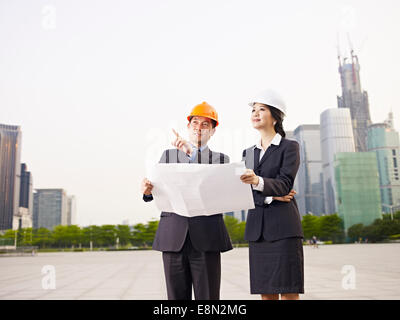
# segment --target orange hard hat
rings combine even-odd
[[[197,105],[192,109],[191,113],[187,118],[190,122],[190,118],[194,116],[199,116],[206,117],[215,121],[216,121],[216,125],[217,127],[219,123],[218,120],[218,115],[214,107],[213,107],[206,102],[202,102],[202,103]]]

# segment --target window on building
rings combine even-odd
[[[394,168],[397,168],[397,159],[395,158],[393,158],[393,162]]]

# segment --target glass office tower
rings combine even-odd
[[[399,167],[400,155],[399,136],[398,132],[394,130],[392,121],[388,121],[387,123],[378,123],[370,125],[368,129],[368,134],[367,145],[368,151],[372,151],[376,154],[378,165],[380,189],[382,201],[382,211],[390,214],[392,207],[394,212],[400,209],[400,190]]]
[[[335,174],[338,209],[339,216],[343,219],[345,231],[353,225],[361,223],[365,225],[371,224],[375,219],[382,218],[381,211],[381,201],[378,172],[378,168],[376,156],[374,152],[352,152],[348,153],[337,153],[335,156]]]
[[[325,214],[337,213],[335,178],[334,167],[334,157],[337,152],[354,152],[355,149],[352,124],[350,114],[350,110],[346,108],[332,108],[324,111],[320,117],[321,141],[320,139],[323,176],[323,180],[325,207]]]
[[[36,193],[34,193],[34,204],[33,227],[36,228],[40,228],[44,227],[50,230],[54,227],[58,225],[67,225],[68,205],[68,201],[66,193],[63,189],[36,189]]]
[[[320,215],[325,212],[324,207],[323,179],[322,174],[321,144],[320,143],[320,125],[299,125],[294,131],[294,138],[299,143],[300,149],[300,166],[296,178],[297,182],[296,185],[298,188],[296,198],[300,213],[302,215],[309,213],[316,215]]]
[[[21,166],[20,162],[21,136],[21,131],[19,126],[3,124],[0,124],[0,230],[12,229],[14,217],[18,215],[19,209],[20,183]]]

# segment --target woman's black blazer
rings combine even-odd
[[[263,235],[264,239],[268,241],[272,241],[290,237],[304,237],[302,229],[300,216],[295,198],[289,203],[275,200],[269,205],[264,203],[265,197],[270,196],[283,196],[288,194],[293,187],[294,182],[299,166],[300,161],[299,150],[299,144],[295,141],[282,138],[279,145],[273,145],[272,143],[263,156],[263,158],[259,161],[260,150],[254,146],[243,151],[243,158],[247,168],[254,170],[255,174],[263,178],[264,182],[264,191],[260,191],[252,190],[255,204],[255,209],[251,209],[248,213],[245,231],[245,239],[248,241],[257,241]]]

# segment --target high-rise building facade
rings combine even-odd
[[[293,140],[297,141],[294,135],[294,131],[286,131],[286,139]],[[293,189],[296,190],[297,193],[300,188],[299,183],[298,174],[297,174],[294,182]],[[297,204],[299,205],[298,203],[299,199],[298,194],[296,194],[295,197]],[[299,210],[301,215],[303,214],[299,207]]]
[[[367,150],[366,142],[367,136],[367,131],[368,127],[371,123],[368,96],[367,92],[362,90],[360,79],[360,66],[358,56],[354,54],[353,49],[351,52],[350,62],[347,62],[348,58],[343,58],[339,56],[339,70],[341,82],[342,96],[337,96],[338,108],[348,108],[351,114],[353,133],[355,144],[355,150],[358,152],[362,152]]]
[[[323,181],[321,152],[320,133],[320,125],[301,125],[295,129],[293,137],[299,143],[300,149],[300,164],[296,179],[295,186],[298,188],[297,191],[296,199],[301,215],[311,213],[315,215],[320,215],[325,212],[324,205]]]
[[[72,195],[67,197],[67,225],[75,225],[77,224],[76,217],[76,197]]]
[[[20,185],[20,189],[19,206],[22,207],[30,209],[31,212],[33,208],[33,199],[32,195],[33,191],[32,186],[33,188],[33,181],[31,172],[27,171],[27,166],[24,162],[21,165]]]
[[[399,210],[400,206],[400,181],[399,174],[400,152],[399,134],[393,127],[393,119],[392,115],[389,115],[389,120],[384,123],[378,123],[370,125],[368,129],[368,134],[367,145],[368,151],[372,151],[376,154],[378,166],[380,190],[382,202],[382,211],[386,213],[390,213],[392,209]]]
[[[33,181],[31,172],[27,171],[27,167],[25,163],[21,164],[20,184],[19,209],[18,214],[14,215],[13,224],[13,229],[28,228],[32,228],[33,203]]]
[[[286,139],[292,140],[296,140],[294,135],[294,131],[285,131],[286,135]]]
[[[36,189],[36,192],[34,194],[34,205],[33,226],[35,229],[44,227],[42,228],[52,229],[58,225],[67,225],[68,217],[68,201],[66,193],[63,189]]]
[[[0,124],[0,230],[5,230],[13,228],[14,217],[19,213],[20,180],[21,168],[20,162],[21,138],[21,131],[19,126],[3,124]]]
[[[355,152],[353,132],[351,121],[350,110],[346,108],[331,108],[333,109],[328,109],[321,113],[320,120],[320,137],[321,153],[323,177],[324,201],[325,214],[337,213],[335,178],[334,161],[335,154],[341,152]]]
[[[344,227],[346,231],[353,225],[361,223],[366,226],[374,222],[375,219],[382,218],[381,209],[381,202],[377,160],[374,152],[351,152],[349,153],[337,153],[335,156],[335,171],[336,187],[338,203],[338,213],[344,222]]]

